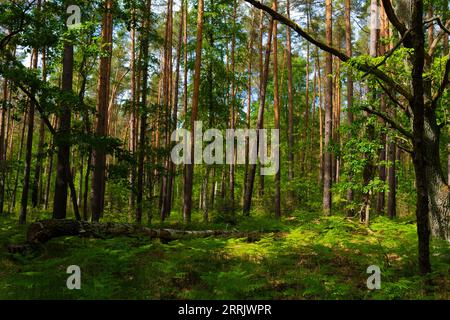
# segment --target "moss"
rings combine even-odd
[[[407,220],[393,221],[383,217],[374,218],[369,229],[343,216],[321,217],[314,213],[298,211],[280,222],[263,216],[239,219],[235,228],[241,230],[257,230],[268,231],[267,235],[256,242],[250,243],[243,239],[206,238],[175,241],[165,244],[143,238],[125,238],[97,239],[70,237],[54,239],[47,243],[37,255],[14,255],[0,250],[0,299],[286,299],[450,299],[449,288],[448,266],[450,262],[450,249],[447,243],[435,241],[431,245],[433,272],[427,279],[419,277],[417,265],[415,224]],[[0,218],[0,244],[3,249],[9,244],[23,242],[26,228],[7,218]],[[366,286],[366,267],[374,264],[381,267],[382,290],[369,291]],[[81,267],[81,290],[67,290],[66,285],[66,268],[73,263]],[[206,226],[199,222],[193,227],[200,229]],[[228,226],[218,223],[212,228],[223,228]],[[169,220],[164,226],[177,227]]]

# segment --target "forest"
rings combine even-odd
[[[295,300],[401,299],[450,300],[450,1],[444,0],[0,0],[0,299],[108,299],[197,300],[258,299]]]

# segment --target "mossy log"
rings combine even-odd
[[[152,239],[159,239],[163,242],[167,242],[179,239],[191,238],[218,237],[226,237],[247,238],[249,242],[258,240],[261,236],[261,232],[244,232],[217,230],[204,230],[196,231],[169,229],[155,229],[133,224],[117,223],[108,222],[104,223],[82,221],[70,220],[45,220],[32,223],[28,228],[25,245],[11,245],[7,248],[11,253],[22,252],[45,243],[54,238],[65,236],[79,236],[86,237],[105,238],[119,236],[146,236]]]

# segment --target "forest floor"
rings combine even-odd
[[[418,276],[416,224],[410,219],[392,221],[384,217],[375,217],[369,229],[342,216],[322,217],[315,213],[295,212],[279,221],[262,216],[239,219],[238,224],[232,228],[243,231],[257,230],[268,232],[258,241],[248,243],[247,239],[219,238],[186,239],[165,244],[142,237],[122,237],[103,239],[64,237],[51,240],[37,253],[25,255],[8,253],[6,247],[12,243],[21,243],[25,240],[26,226],[18,226],[16,219],[0,216],[0,299],[450,299],[450,246],[445,242],[433,240],[431,247],[431,256],[433,272],[428,279]],[[68,290],[66,286],[68,265],[78,265],[81,269],[81,290]],[[366,283],[369,276],[366,272],[369,265],[378,265],[381,270],[381,290],[368,290]],[[231,229],[225,224],[204,225],[194,221],[190,229]],[[171,217],[164,227],[183,228],[179,224],[172,222],[180,217]]]

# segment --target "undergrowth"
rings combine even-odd
[[[432,273],[426,278],[418,276],[416,227],[414,222],[407,219],[392,221],[384,217],[375,217],[369,228],[342,216],[323,217],[313,213],[298,211],[278,221],[262,216],[240,218],[235,226],[226,223],[206,224],[195,220],[189,229],[221,229],[264,232],[263,238],[255,242],[233,238],[208,238],[173,241],[167,244],[141,237],[123,237],[103,239],[64,237],[51,240],[37,252],[31,255],[9,254],[6,249],[7,244],[24,242],[26,227],[20,226],[10,218],[0,217],[0,299],[7,299],[450,299],[449,284],[450,247],[447,243],[434,240],[431,246]],[[66,289],[67,269],[68,265],[78,265],[81,269],[81,290],[70,290]],[[378,265],[381,270],[381,290],[368,290],[366,284],[369,275],[366,271],[369,265]],[[176,218],[171,218],[164,225],[160,224],[152,227],[185,227],[174,222]]]

